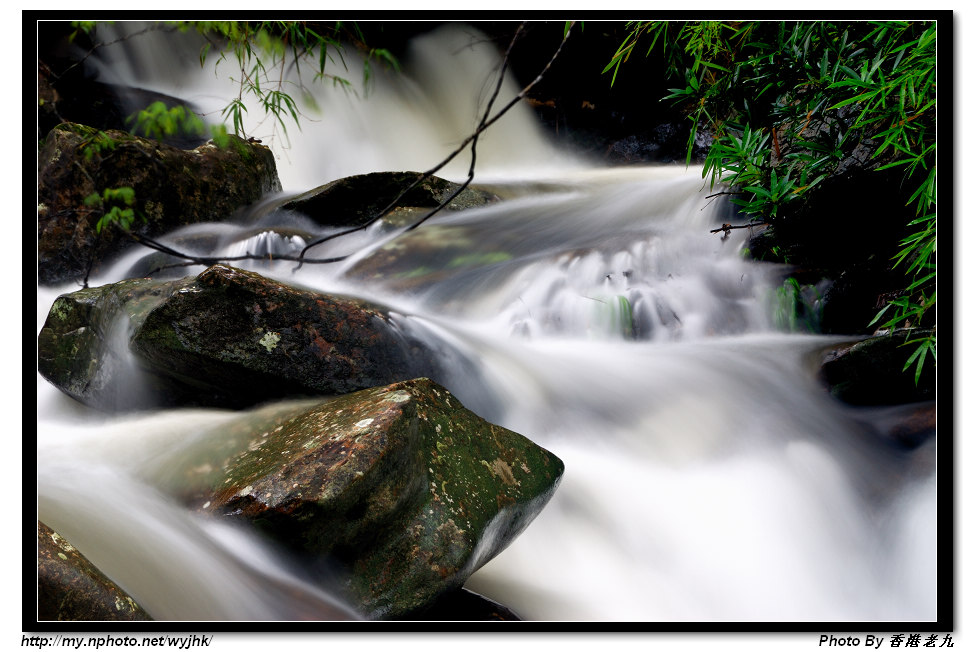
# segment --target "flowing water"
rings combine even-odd
[[[516,542],[472,576],[467,586],[512,608],[527,620],[725,621],[929,620],[937,617],[935,442],[908,451],[886,443],[870,425],[870,413],[846,408],[831,399],[815,381],[815,354],[836,339],[779,331],[774,316],[782,269],[743,258],[744,229],[723,238],[708,230],[731,218],[725,205],[710,199],[699,169],[648,166],[607,169],[576,158],[548,143],[526,108],[492,126],[479,153],[478,179],[506,201],[457,213],[442,213],[411,233],[382,222],[354,240],[336,240],[315,254],[354,253],[345,263],[327,266],[255,263],[252,270],[315,289],[364,297],[390,306],[396,326],[424,340],[449,366],[441,382],[479,415],[526,435],[565,460],[565,478],[551,502]],[[38,513],[161,620],[330,619],[349,615],[282,552],[238,529],[190,514],[168,497],[160,478],[173,454],[235,417],[221,410],[162,410],[110,417],[76,404],[38,377]],[[477,103],[488,95],[497,58],[486,46],[461,45],[462,32],[449,29],[414,42],[404,73],[376,80],[359,98],[332,90],[317,99],[322,115],[273,145],[286,189],[297,193],[344,175],[368,171],[430,168],[471,130]],[[218,236],[218,251],[294,251],[323,230],[302,217],[258,210],[236,223],[193,227]],[[214,74],[181,64],[168,71],[150,65],[162,44],[134,41],[101,62],[103,71],[207,105]],[[121,279],[147,251],[131,251],[99,284]],[[56,294],[74,288],[38,289],[38,330]],[[465,161],[441,173],[457,179],[467,170]]]

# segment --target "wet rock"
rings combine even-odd
[[[37,526],[38,546],[38,589],[37,620],[42,621],[147,621],[152,619],[128,594],[91,564],[89,560],[57,533],[38,520]]]
[[[307,558],[309,565],[328,569],[329,577],[336,577],[346,597],[372,618],[397,619],[431,606],[438,597],[461,586],[468,576],[508,545],[530,522],[553,495],[564,469],[561,460],[520,435],[488,422],[470,412],[443,387],[423,378],[360,391],[309,407],[259,412],[257,420],[242,422],[202,438],[200,446],[164,466],[185,471],[172,486],[190,506],[207,513],[246,520]]]
[[[604,158],[609,162],[617,164],[651,163],[684,164],[687,158],[687,144],[689,133],[689,127],[681,121],[657,124],[642,133],[631,133],[609,145]],[[713,139],[703,128],[696,136],[692,154],[692,161],[702,161],[705,157]]]
[[[132,242],[120,228],[113,226],[98,232],[96,226],[104,210],[84,205],[87,196],[112,188],[130,187],[134,190],[136,218],[131,227],[133,232],[155,238],[183,225],[226,219],[239,209],[256,201],[269,192],[281,189],[272,152],[262,145],[231,137],[231,146],[219,148],[210,142],[192,150],[183,150],[119,131],[105,131],[111,143],[103,141],[94,128],[72,123],[57,125],[46,137],[38,158],[38,280],[47,285],[84,278],[87,272],[96,273]]]
[[[344,393],[425,374],[435,365],[417,344],[401,336],[382,307],[357,300],[303,290],[242,270],[217,264],[196,276],[173,281],[136,279],[62,295],[55,302],[38,339],[39,373],[74,398],[100,409],[123,410],[158,405],[198,405],[242,407],[284,396]]]
[[[455,277],[466,269],[475,270],[492,265],[501,265],[514,258],[518,250],[516,243],[497,242],[478,236],[475,228],[465,225],[452,225],[429,224],[396,238],[356,262],[347,272],[347,276],[382,284],[386,287],[401,292],[416,292],[438,282]]]
[[[109,411],[134,409],[154,404],[133,379],[137,366],[126,345],[133,329],[137,328],[151,309],[157,306],[178,288],[178,282],[165,282],[146,279],[132,279],[105,286],[84,289],[58,297],[52,305],[45,323],[38,336],[38,370],[41,375],[68,395],[85,404]],[[167,397],[159,397],[164,403]]]
[[[829,350],[824,353],[819,377],[833,396],[847,403],[855,405],[894,405],[935,399],[935,374],[930,365],[926,366],[916,384],[912,366],[910,371],[903,371],[906,362],[917,346],[906,342],[913,337],[919,337],[921,333],[904,329],[885,335],[870,337],[852,344],[846,344]]]
[[[429,607],[405,618],[409,620],[442,621],[466,621],[470,622],[485,621],[522,621],[520,617],[507,607],[475,592],[465,589],[459,589],[448,593],[437,600]]]
[[[280,208],[305,214],[320,224],[328,226],[359,226],[374,218],[419,177],[421,173],[413,172],[377,172],[338,179],[286,201]],[[433,208],[445,201],[461,185],[432,175],[410,191],[396,203],[399,207]],[[459,210],[481,206],[499,200],[496,196],[484,190],[467,187],[445,207],[449,210]]]

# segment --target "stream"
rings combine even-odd
[[[241,265],[273,278],[326,292],[362,297],[389,307],[397,327],[428,344],[447,363],[442,383],[476,414],[535,440],[565,461],[566,473],[552,501],[518,539],[471,577],[465,586],[507,606],[528,621],[921,621],[937,619],[937,484],[935,439],[911,451],[890,445],[871,426],[871,410],[850,408],[832,399],[815,378],[818,352],[844,339],[788,330],[781,324],[783,268],[744,257],[747,229],[712,235],[709,230],[735,218],[694,167],[649,165],[608,168],[549,143],[528,107],[520,106],[487,131],[478,147],[477,183],[504,197],[502,202],[454,213],[444,211],[412,232],[384,220],[354,238],[334,240],[315,250],[316,255],[353,254],[340,264],[295,266],[284,262]],[[76,403],[37,376],[38,517],[64,536],[159,620],[293,620],[326,618],[345,607],[305,578],[298,562],[248,531],[189,513],[162,490],[160,461],[198,435],[236,418],[227,410],[172,409],[109,416]],[[321,114],[282,136],[266,121],[251,132],[273,148],[286,194],[295,194],[350,174],[386,170],[429,170],[471,131],[492,83],[498,56],[486,44],[471,45],[464,29],[444,29],[414,41],[401,74],[380,74],[358,95],[325,88],[317,99]],[[101,76],[186,98],[212,114],[227,95],[187,46],[185,58],[152,56],[168,45],[149,37],[102,52],[96,67]],[[216,254],[269,250],[295,252],[324,230],[302,216],[257,208],[233,222],[191,228],[219,236]],[[120,280],[148,251],[132,250],[92,286]],[[76,287],[37,289],[38,332],[55,297]],[[438,175],[462,181],[469,161],[464,154]],[[350,80],[359,75],[350,56]],[[508,79],[507,96],[519,86]]]

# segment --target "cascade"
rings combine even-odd
[[[836,338],[777,330],[772,314],[779,269],[744,258],[745,229],[723,239],[708,229],[731,219],[727,206],[710,200],[699,168],[644,166],[608,169],[574,157],[548,143],[526,107],[498,122],[486,134],[476,178],[503,192],[506,201],[437,217],[407,234],[378,225],[350,241],[334,241],[320,253],[355,252],[342,264],[321,266],[261,262],[243,266],[283,281],[376,301],[390,307],[397,327],[426,342],[449,362],[442,383],[470,409],[547,447],[566,463],[564,480],[549,505],[511,546],[475,573],[467,585],[529,619],[671,621],[922,621],[936,618],[936,478],[933,440],[912,453],[893,449],[816,384],[812,357]],[[159,487],[163,461],[198,435],[233,418],[222,410],[172,409],[109,416],[79,405],[38,377],[38,512],[159,619],[259,620],[345,617],[350,613],[307,577],[295,560],[244,530],[210,522],[180,507]],[[300,192],[342,176],[380,170],[429,169],[469,132],[498,62],[496,53],[464,41],[466,30],[446,29],[417,39],[401,75],[378,74],[367,92],[346,94],[326,88],[316,100],[321,115],[271,142],[286,190]],[[210,69],[200,69],[194,53],[159,70],[158,41],[133,39],[97,60],[101,74],[189,99],[210,113],[221,96]],[[273,212],[232,223],[191,227],[217,236],[223,256],[244,250],[289,251],[325,231]],[[133,250],[93,286],[122,279],[146,252]],[[38,288],[37,329],[54,299],[64,288]],[[464,177],[465,160],[443,175]]]

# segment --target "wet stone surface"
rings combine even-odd
[[[376,172],[338,179],[290,199],[282,205],[281,209],[299,212],[308,216],[320,224],[331,226],[360,226],[378,215],[405,190],[411,186],[421,175],[416,172]],[[401,207],[426,208],[435,208],[459,189],[461,185],[432,175],[425,179],[399,199],[397,205]],[[498,200],[491,192],[469,187],[461,191],[445,208],[452,211],[482,206]]]
[[[328,561],[327,566],[338,573],[345,596],[371,618],[398,618],[430,605],[439,595],[460,587],[467,577],[511,542],[545,505],[559,484],[563,462],[521,435],[489,423],[467,410],[444,388],[423,378],[352,393],[312,407],[300,403],[278,411],[263,411],[225,430],[218,438],[202,437],[201,445],[165,465],[185,470],[170,485],[191,507],[212,515],[246,520],[310,560]]]
[[[37,617],[39,621],[147,621],[152,619],[136,601],[96,568],[64,538],[43,523],[38,522],[38,610]]]
[[[56,300],[38,339],[39,371],[45,378],[81,402],[113,412],[162,405],[198,405],[240,408],[287,396],[340,394],[413,377],[434,375],[435,358],[418,343],[406,339],[389,320],[384,308],[363,301],[300,289],[236,268],[216,264],[195,277],[171,281],[131,280],[63,295]]]

